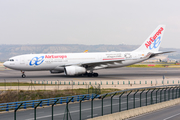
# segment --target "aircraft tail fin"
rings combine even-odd
[[[89,50],[85,50],[84,53],[87,53],[88,51]]]
[[[145,41],[139,48],[134,51],[143,51],[154,52],[158,52],[162,41],[163,34],[165,30],[165,25],[159,25],[152,33]]]

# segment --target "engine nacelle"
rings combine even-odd
[[[70,75],[70,76],[82,74],[86,73],[86,68],[77,66],[69,66],[65,67],[65,73],[66,75]]]

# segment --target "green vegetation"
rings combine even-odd
[[[161,68],[166,66],[168,65],[156,65],[152,66],[144,65],[131,65],[126,67],[144,67],[142,68],[147,67],[149,68],[150,66],[150,68],[155,67]]]
[[[180,65],[172,64],[148,64],[150,65],[146,64],[137,64],[133,65],[130,65],[126,67],[136,67],[149,68],[161,68],[172,67],[176,67],[174,66],[179,67],[180,67]]]
[[[51,90],[42,90],[30,91],[20,90],[19,92],[14,90],[10,90],[1,92],[0,97],[0,103],[14,102],[17,101],[25,101],[30,100],[45,99],[50,98],[63,97],[75,95],[88,94],[89,91],[90,93],[90,89],[92,89],[91,87],[88,92],[88,89],[75,89],[57,90],[49,91]],[[118,89],[101,89],[101,94],[117,91],[121,91]]]
[[[111,92],[120,91],[120,89],[112,89],[108,88],[110,89],[101,89],[101,94],[110,93]]]
[[[19,84],[15,82],[11,82],[13,83],[0,83],[0,86],[25,86],[30,86],[32,84],[28,83],[19,83],[20,84],[18,85]]]
[[[64,85],[64,82],[63,84],[45,84],[41,82],[43,81],[40,81],[41,83],[32,84],[34,83],[30,84],[32,83],[26,83],[18,82],[20,83],[16,82],[7,82],[5,83],[6,82],[0,83],[0,86],[56,86],[60,85],[58,86]],[[73,85],[68,83],[67,83],[65,85]],[[84,84],[80,84],[78,85],[82,85]]]
[[[21,83],[15,82],[11,82],[13,83],[7,82],[5,83],[0,83],[0,86],[32,86],[30,85],[34,86],[32,85],[36,86],[49,85],[53,85],[53,86],[58,84],[37,84],[25,83],[19,82]]]

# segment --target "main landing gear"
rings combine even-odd
[[[98,77],[98,73],[86,73],[83,75],[90,77]]]
[[[25,72],[26,71],[21,71],[22,75],[22,78],[25,78],[26,77]]]

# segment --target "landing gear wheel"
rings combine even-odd
[[[84,76],[88,76],[88,73],[87,72],[82,75]]]
[[[83,76],[83,74],[78,74],[80,75],[76,75],[79,77]]]
[[[92,77],[94,75],[92,73],[88,73],[87,75],[88,77]]]
[[[26,77],[25,72],[26,71],[21,71],[22,75],[22,78],[25,78]]]
[[[95,77],[98,77],[98,73],[93,73],[94,78]]]
[[[25,78],[27,76],[24,74],[22,74],[22,78]]]

